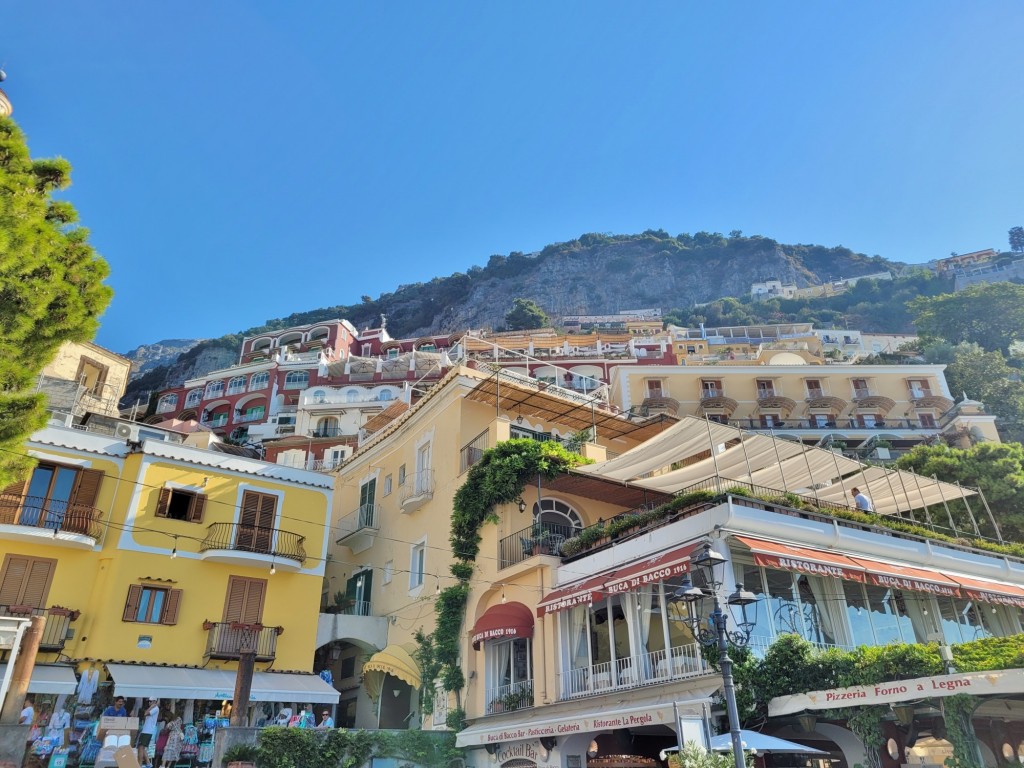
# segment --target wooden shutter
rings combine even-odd
[[[57,562],[57,560],[8,555],[5,559],[0,581],[0,604],[24,606],[35,608],[44,608]]]
[[[95,506],[96,499],[104,474],[102,470],[88,469],[83,469],[78,472],[70,500],[71,504],[90,506]]]
[[[188,520],[191,522],[201,523],[203,520],[206,500],[204,494],[195,493],[191,501],[188,516]]]
[[[160,623],[167,625],[173,625],[177,623],[179,608],[182,594],[182,590],[178,589],[169,589],[167,591]]]
[[[27,476],[24,480],[12,484],[4,488],[0,493],[3,497],[8,495],[20,497],[24,495],[29,478]]]
[[[171,493],[171,488],[160,488],[156,513],[156,517],[166,517],[168,512],[169,504]]]
[[[260,623],[266,588],[266,580],[230,576],[229,581],[224,613],[224,622],[237,622],[251,624]]]
[[[141,585],[130,585],[124,610],[122,620],[126,622],[135,622],[143,589]]]

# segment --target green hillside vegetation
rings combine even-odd
[[[847,328],[880,333],[915,333],[913,314],[906,304],[919,297],[930,297],[952,292],[952,280],[938,277],[928,270],[920,269],[891,280],[861,280],[843,294],[824,298],[773,299],[757,303],[748,297],[738,299],[729,297],[698,307],[671,310],[665,317],[666,322],[688,327],[696,327],[702,322],[709,327],[771,323],[805,322],[814,324],[815,328]]]

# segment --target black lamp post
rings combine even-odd
[[[735,592],[727,598],[727,605],[732,609],[740,609],[739,617],[734,615],[733,619],[738,628],[730,631],[728,627],[728,616],[722,607],[719,597],[719,590],[723,582],[716,569],[726,564],[726,558],[712,550],[710,542],[705,542],[701,552],[692,562],[692,567],[704,573],[708,587],[704,589],[694,586],[689,576],[685,576],[682,583],[669,599],[673,603],[686,605],[686,617],[680,619],[692,632],[697,642],[706,647],[718,645],[735,764],[736,768],[745,768],[745,764],[732,670],[732,661],[728,654],[728,647],[730,643],[738,647],[746,646],[756,625],[757,597],[738,584]],[[704,623],[702,616],[705,600],[710,597],[713,602],[713,608]],[[752,604],[754,608],[751,616],[747,610]]]

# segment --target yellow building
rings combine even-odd
[[[458,367],[408,411],[377,431],[338,471],[333,519],[334,538],[324,599],[324,609],[317,643],[342,695],[338,725],[392,728],[415,727],[424,720],[413,692],[421,683],[414,656],[416,631],[433,629],[434,600],[439,590],[452,584],[449,530],[453,496],[469,470],[485,450],[511,438],[568,439],[584,431],[597,438],[580,449],[596,459],[626,451],[669,426],[666,420],[629,421],[589,398],[547,393],[543,384],[512,374],[495,374]],[[529,535],[533,518],[526,510],[536,503],[537,488],[524,492],[523,512],[504,516],[499,526],[486,526],[485,541],[493,569],[498,538],[508,560],[522,559],[522,538]],[[542,487],[544,515],[573,525],[554,498]],[[535,592],[537,574],[524,572],[521,578]],[[595,514],[612,512],[614,506],[596,504]],[[426,725],[444,722],[443,711]],[[509,580],[509,600],[518,592]]]
[[[271,464],[211,446],[208,450],[185,444],[180,435],[123,421],[118,430],[69,428],[56,419],[29,439],[24,450],[39,462],[27,480],[5,488],[0,496],[0,614],[48,616],[32,688],[37,693],[67,693],[75,688],[75,672],[110,682],[116,694],[192,700],[231,698],[240,650],[255,642],[258,673],[253,685],[254,702],[336,701],[333,691],[311,673],[318,605],[327,549],[326,531],[332,491],[329,476]],[[289,670],[295,674],[264,674],[268,670]],[[101,698],[111,691],[101,686]]]

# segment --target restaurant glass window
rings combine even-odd
[[[771,612],[766,608],[769,604],[762,577],[762,570],[759,566],[734,561],[735,576],[738,584],[742,584],[745,589],[753,593],[757,599],[757,622],[752,632],[753,637],[770,638],[774,637]]]
[[[826,584],[822,577],[802,575],[796,575],[796,580],[804,627],[803,635],[808,641],[818,644],[834,645],[838,644],[837,636],[840,632],[836,614],[830,606],[831,597]]]
[[[795,634],[804,635],[801,608],[794,586],[792,574],[788,572],[769,569],[764,569],[768,600],[767,604],[775,635],[788,634]]]
[[[862,584],[849,581],[842,581],[847,619],[851,632],[851,638],[854,646],[873,645],[875,641],[873,633],[868,601]]]

